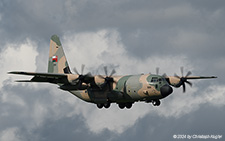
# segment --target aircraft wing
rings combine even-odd
[[[215,76],[190,76],[186,77],[186,79],[205,79],[218,78]]]
[[[188,79],[207,79],[218,78],[215,76],[188,76],[184,78]],[[176,77],[177,76],[163,76],[167,79],[168,79],[172,77]],[[177,77],[177,78],[178,78],[179,77]]]
[[[55,84],[60,83],[64,84],[69,83],[67,77],[67,75],[66,74],[62,74],[48,73],[42,73],[30,72],[26,72],[15,71],[11,72],[7,72],[10,74],[26,75],[35,76],[30,80],[19,80],[15,82],[46,82],[53,83]]]

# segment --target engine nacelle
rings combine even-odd
[[[170,77],[166,78],[167,82],[171,85],[175,87],[180,87],[180,82],[181,82],[180,78],[178,78],[174,76],[168,76]]]

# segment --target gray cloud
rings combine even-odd
[[[70,140],[78,139],[81,140],[89,140],[91,139],[106,140],[108,136],[109,132],[107,130],[100,135],[95,135],[89,131],[82,116],[78,115],[70,117],[66,113],[69,111],[73,111],[73,107],[64,102],[57,106],[54,102],[55,96],[50,93],[48,89],[36,89],[32,88],[27,85],[25,90],[22,85],[14,86],[7,84],[1,91],[1,101],[0,105],[1,117],[1,124],[0,133],[5,130],[16,129],[14,136],[17,137],[13,139],[30,140],[63,140],[61,139]],[[3,97],[14,98],[12,99],[7,99],[3,100]],[[20,98],[21,102],[17,102]],[[2,96],[3,95],[11,95],[9,96]],[[0,135],[0,139],[2,139],[1,134]]]
[[[1,40],[0,55],[1,59],[5,57],[2,53],[8,48],[8,44],[14,44],[13,48],[19,48],[28,38],[32,43],[30,52],[33,52],[33,41],[37,47],[36,66],[38,71],[46,71],[49,39],[52,34],[58,34],[61,38],[72,67],[79,67],[83,62],[76,60],[84,60],[86,64],[93,68],[92,63],[84,58],[73,55],[75,49],[85,52],[87,45],[104,52],[95,53],[94,48],[89,54],[98,59],[91,59],[100,66],[107,63],[117,67],[118,72],[127,73],[154,72],[155,67],[160,66],[162,73],[167,72],[171,75],[175,72],[179,74],[179,66],[184,65],[185,71],[192,70],[195,75],[218,75],[218,80],[198,81],[194,82],[194,89],[188,88],[186,99],[197,98],[190,101],[194,105],[183,106],[188,112],[177,117],[168,115],[163,106],[158,109],[149,105],[135,104],[132,110],[122,114],[115,105],[111,110],[120,114],[118,115],[112,114],[108,111],[96,111],[96,106],[85,103],[65,92],[59,91],[56,86],[45,84],[15,84],[9,79],[5,80],[8,76],[1,74],[2,87],[0,93],[0,139],[35,140],[146,140],[172,140],[173,134],[220,134],[225,136],[223,132],[225,113],[223,104],[218,104],[224,99],[218,100],[219,94],[214,97],[206,91],[208,87],[219,85],[218,89],[224,87],[224,63],[225,59],[224,55],[225,37],[224,31],[225,13],[224,1],[199,0],[201,1],[189,0],[184,1],[176,0],[171,1],[155,0],[148,1],[144,0],[137,1],[127,0],[114,1],[108,0],[87,1],[56,0],[44,1],[20,1],[2,0],[0,4],[0,36]],[[90,117],[106,120],[106,116],[101,114],[107,114],[115,116],[127,116],[134,114],[130,124],[113,123],[120,132],[116,132],[112,124],[108,123],[100,128],[93,128],[98,122]],[[164,105],[171,108],[175,105],[180,106],[179,99],[184,100],[185,98],[178,89],[174,94],[163,101]],[[0,62],[1,67],[12,69],[13,64]],[[112,57],[125,55],[112,62],[107,55]],[[132,59],[138,63],[138,68],[131,64]],[[201,102],[199,93],[208,103]],[[88,115],[86,111],[93,111],[97,113]],[[120,49],[120,53],[112,51],[114,48]],[[200,100],[201,104],[196,104],[195,99]],[[166,111],[176,112],[173,108]],[[123,63],[119,63],[118,59],[123,59]],[[211,102],[204,94],[212,98]],[[223,90],[217,91],[222,95]],[[111,118],[107,121],[114,122]],[[25,69],[19,67],[15,69]],[[171,56],[175,57],[169,60]]]
[[[177,119],[178,118],[164,118],[149,114],[135,124],[133,128],[131,128],[124,133],[118,138],[115,140],[147,140],[151,139],[164,140],[173,140],[173,135],[179,135],[177,134],[184,135],[212,135],[210,134],[219,135],[223,135],[223,129],[225,124],[221,122],[221,123],[217,121],[222,121],[225,116],[225,115],[222,108],[220,109],[210,106],[206,104],[207,105],[202,105],[202,108],[192,113]]]

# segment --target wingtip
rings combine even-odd
[[[14,71],[9,71],[11,72],[7,72],[7,74],[16,74],[16,72]]]
[[[17,74],[26,75],[28,72],[15,71],[11,71],[7,73],[10,74]]]
[[[7,74],[17,74],[19,72],[12,71],[11,72],[7,72]]]

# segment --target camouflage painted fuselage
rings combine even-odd
[[[169,95],[170,93],[163,95],[161,93],[160,88],[163,86],[168,85],[167,81],[161,76],[157,75],[149,74],[145,74],[140,75],[136,75],[118,76],[113,76],[113,79],[117,82],[112,85],[113,89],[114,90],[110,91],[107,89],[103,90],[98,88],[92,88],[90,87],[84,90],[71,90],[70,92],[81,99],[88,102],[97,103],[105,103],[108,101],[118,103],[134,102],[139,101],[143,101],[150,102],[151,100],[160,99],[165,97]],[[95,76],[95,81],[98,86],[100,86],[105,81],[97,76]]]

